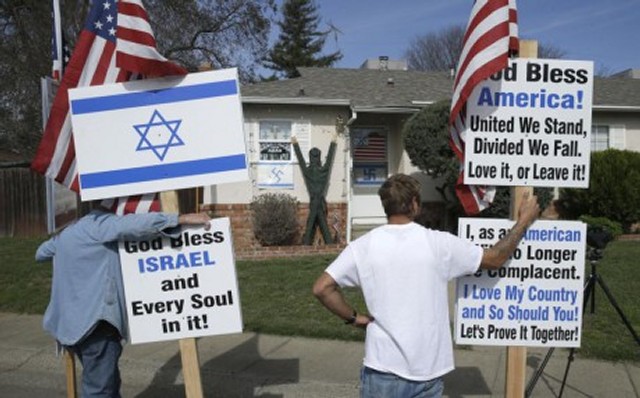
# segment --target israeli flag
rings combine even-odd
[[[180,77],[170,77],[80,88],[69,90],[71,115],[82,201],[242,181],[249,179],[237,69],[195,73]]]

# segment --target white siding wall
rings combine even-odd
[[[640,151],[640,118],[637,112],[622,113],[602,112],[595,111],[592,120],[592,124],[603,125],[609,126],[610,136],[609,146],[612,148],[636,151]]]
[[[436,185],[441,185],[442,183],[439,179],[435,180],[428,176],[419,169],[411,164],[411,161],[405,150],[403,153],[402,168],[398,171],[400,172],[411,175],[420,181],[422,189],[421,196],[421,200],[425,202],[433,202],[442,201],[442,196],[435,190]]]
[[[322,157],[324,162],[335,127],[336,116],[341,115],[346,122],[350,116],[345,107],[244,105],[245,131],[251,164],[254,165],[258,155],[258,143],[257,138],[259,121],[264,119],[277,120],[289,120],[293,122],[304,155],[308,160],[308,148],[317,147],[322,151]],[[294,189],[261,189],[256,186],[256,173],[254,168],[250,171],[251,181],[239,183],[224,184],[204,189],[204,202],[221,204],[230,203],[250,203],[253,197],[265,192],[285,192],[295,196],[301,202],[308,203],[308,196],[300,170],[294,155],[293,168]],[[616,113],[595,111],[592,124],[604,124],[610,126],[610,147],[640,151],[640,119],[636,113]],[[420,170],[413,166],[405,151],[402,150],[402,141],[400,137],[401,121],[390,126],[389,157],[389,173],[402,172],[419,178],[423,188],[422,197],[424,201],[440,201],[441,197],[435,189],[436,183],[429,177],[423,175]],[[347,202],[349,189],[347,174],[349,167],[348,138],[344,135],[339,135],[338,144],[327,195],[327,202]],[[308,135],[305,131],[304,126],[309,126]],[[381,120],[374,122],[382,126]]]
[[[293,195],[301,202],[305,203],[309,200],[301,171],[292,152],[292,161],[294,189],[270,189],[258,188],[257,183],[255,165],[259,158],[258,151],[258,132],[260,120],[289,120],[293,122],[293,132],[297,135],[301,149],[308,162],[308,150],[314,146],[322,151],[322,160],[324,164],[335,128],[336,116],[341,115],[344,121],[349,120],[345,108],[326,107],[294,106],[244,105],[245,134],[251,167],[250,173],[251,181],[239,183],[225,184],[204,188],[204,204],[213,204],[250,203],[253,197],[266,192],[283,192]],[[334,203],[347,201],[346,168],[345,148],[347,143],[345,135],[339,135],[326,201]]]

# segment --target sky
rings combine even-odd
[[[632,68],[640,69],[640,0],[517,0],[520,39],[536,40],[541,44],[550,44],[566,52],[565,59],[594,61],[595,71],[613,73]],[[358,68],[365,60],[387,55],[391,60],[401,60],[412,39],[454,25],[467,24],[473,0],[315,0],[321,20],[320,28],[325,29],[329,23],[341,32],[326,39],[324,54],[340,49],[344,58],[334,66],[342,68]]]

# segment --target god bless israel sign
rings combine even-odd
[[[120,251],[131,342],[139,343],[242,332],[242,322],[229,218],[211,219],[211,229],[195,228],[184,229],[179,236],[158,238],[134,242],[120,242]]]

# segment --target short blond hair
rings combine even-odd
[[[408,175],[402,174],[395,174],[387,179],[383,184],[378,191],[385,213],[389,217],[393,215],[404,215],[411,216],[413,213],[413,200],[416,199],[417,203],[420,204],[420,183],[414,178]]]

